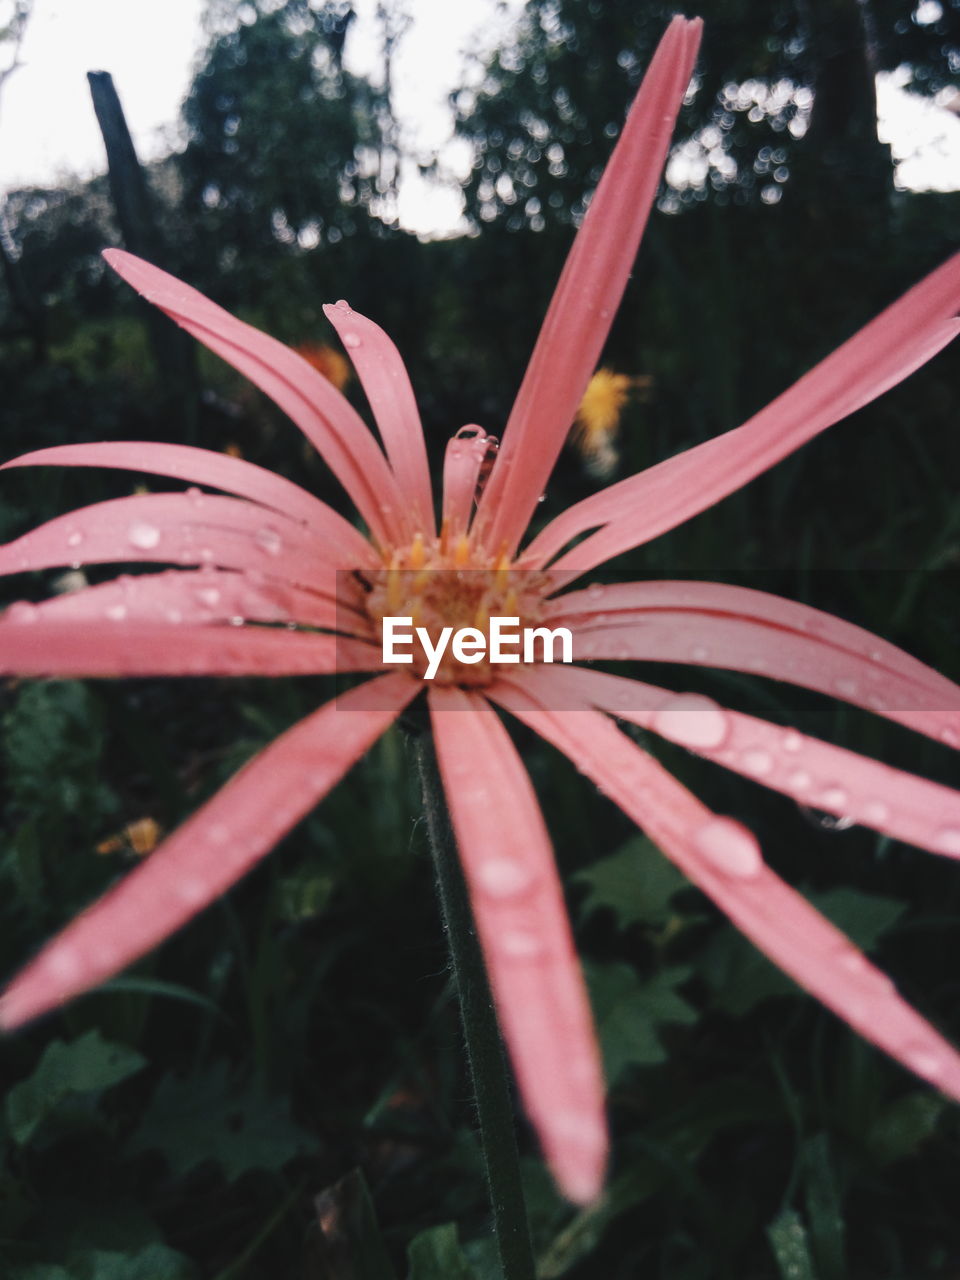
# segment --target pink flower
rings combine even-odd
[[[433,633],[444,621],[471,626],[498,612],[571,628],[578,658],[657,659],[753,671],[759,654],[766,675],[841,697],[954,747],[960,745],[960,689],[898,649],[836,618],[759,592],[705,583],[641,582],[556,594],[547,567],[572,579],[697,514],[917,369],[959,331],[960,255],[941,267],[746,424],[573,505],[517,552],[598,360],[637,249],[697,51],[701,23],[676,17],[661,42],[559,282],[475,515],[473,502],[494,454],[479,428],[457,434],[446,449],[441,527],[436,526],[425,445],[409,380],[393,345],[377,326],[341,303],[325,308],[364,384],[383,447],[335,388],[302,358],[164,273],[118,250],[106,258],[142,294],[269,394],[315,444],[355,504],[370,536],[291,482],[239,459],[170,444],[106,443],[45,449],[5,464],[104,466],[151,472],[223,491],[148,494],[109,501],[57,518],[0,549],[0,571],[12,573],[70,563],[137,561],[179,566],[92,587],[39,605],[13,605],[0,621],[0,671],[19,675],[87,676],[381,672],[380,626],[384,613],[412,614]],[[440,766],[501,1024],[523,1098],[558,1183],[572,1200],[589,1201],[600,1189],[607,1149],[600,1062],[550,843],[529,778],[492,703],[504,708],[567,753],[766,954],[860,1033],[955,1098],[960,1098],[960,1057],[853,945],[766,866],[754,838],[737,821],[711,813],[615,724],[631,721],[803,801],[943,855],[960,857],[960,794],[693,695],[679,695],[581,666],[464,666],[449,657],[426,691]],[[324,705],[262,752],[117,887],[73,922],[15,979],[2,999],[2,1024],[11,1028],[104,980],[154,946],[236,881],[313,807],[425,686],[416,666],[381,674]]]

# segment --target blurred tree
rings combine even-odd
[[[244,267],[243,292],[260,298],[278,258],[342,241],[346,237],[375,235],[382,227],[373,210],[392,181],[381,163],[390,116],[384,93],[344,69],[341,53],[354,12],[344,0],[267,0],[239,5],[212,0],[205,18],[211,39],[183,109],[190,140],[178,164],[184,186],[180,214],[190,222],[192,278],[204,282],[242,260]]]

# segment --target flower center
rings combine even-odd
[[[444,536],[427,544],[418,533],[410,545],[394,551],[384,568],[362,575],[368,587],[366,605],[380,641],[384,636],[384,618],[410,618],[405,630],[413,636],[403,651],[414,659],[405,669],[422,679],[431,668],[431,650],[437,652],[446,627],[455,635],[470,627],[484,636],[483,646],[477,640],[472,663],[459,659],[454,644],[443,642],[443,655],[433,661],[436,682],[474,687],[491,683],[497,672],[490,660],[490,618],[517,618],[516,631],[538,626],[550,581],[546,573],[520,569],[504,556],[495,559],[473,546],[465,533],[450,543]],[[426,646],[416,629],[420,627],[428,639]]]

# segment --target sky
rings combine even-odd
[[[71,172],[85,177],[104,169],[104,157],[85,77],[87,70],[111,71],[141,158],[154,159],[176,144],[178,109],[189,84],[201,43],[201,0],[37,0],[21,54],[24,65],[5,82],[0,101],[0,189],[31,182],[45,183]],[[452,128],[445,95],[460,80],[465,49],[496,46],[498,36],[523,8],[521,0],[407,0],[414,21],[398,52],[395,69],[395,106],[411,149],[426,151],[442,147]],[[904,75],[893,75],[880,84],[881,129],[900,161],[899,185],[960,189],[960,116],[903,92]],[[454,187],[436,190],[410,170],[401,188],[400,224],[422,233],[452,231],[459,221],[460,199]],[[359,19],[352,30],[345,54],[352,71],[378,73],[375,0],[357,0]],[[443,162],[452,172],[462,168],[469,158],[454,146],[442,151]],[[9,0],[0,0],[1,18]]]

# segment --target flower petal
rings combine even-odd
[[[434,686],[428,693],[438,760],[498,1014],[524,1104],[540,1138],[548,1164],[565,1194],[575,1202],[588,1203],[600,1193],[607,1152],[602,1075],[587,995],[577,959],[551,846],[530,781],[503,725],[481,696],[450,687]]]
[[[692,74],[700,41],[701,21],[674,16],[654,55],[563,270],[505,430],[502,447],[477,512],[474,533],[488,548],[514,550],[535,510],[595,368],[628,279],[662,172],[677,115]]]
[[[0,618],[0,675],[56,677],[214,676],[221,675],[275,676],[332,674],[338,672],[381,670],[381,648],[341,636],[268,628],[104,620],[77,626],[73,620],[43,618],[41,607],[23,603],[11,606]]]
[[[393,541],[404,527],[404,508],[397,482],[374,438],[352,406],[328,380],[290,348],[231,315],[196,290],[141,259],[118,249],[104,250],[105,260],[140,294],[259,387],[293,420],[319,451],[350,496],[375,537],[382,545]]]
[[[117,579],[63,594],[27,607],[33,621],[69,621],[75,624],[125,621],[172,624],[265,622],[333,630],[373,640],[372,625],[362,605],[363,594],[352,575],[336,574],[337,598],[246,573],[204,569],[197,571],[168,570],[157,574],[124,575]],[[351,582],[357,591],[349,592]]]
[[[356,370],[382,438],[388,459],[411,511],[416,531],[427,537],[434,536],[436,529],[429,466],[423,430],[413,391],[407,371],[395,344],[377,324],[351,309],[346,302],[323,305],[324,314],[337,331]]]
[[[329,791],[391,723],[417,692],[416,683],[390,674],[352,690],[331,701],[270,744],[150,855],[149,859],[67,926],[8,987],[0,1002],[0,1025],[8,1031],[109,978],[157,945],[240,879]]]
[[[85,507],[50,520],[0,548],[0,573],[16,573],[68,564],[151,562],[216,565],[225,568],[242,569],[318,589],[333,591],[338,564],[328,543],[301,523],[247,501],[199,492],[195,494],[159,493],[115,499]]]
[[[553,599],[546,611],[551,623],[571,627],[575,659],[633,659],[684,663],[759,674],[830,695],[879,714],[952,747],[960,747],[960,687],[900,649],[865,630],[825,612],[765,592],[718,583],[653,581],[593,587]]]
[[[790,729],[724,708],[699,694],[681,694],[603,672],[567,666],[551,674],[550,693],[554,700],[560,690],[612,715],[649,730],[797,801],[937,853],[960,859],[960,792]]]
[[[489,695],[561,750],[646,832],[691,881],[712,898],[746,936],[777,965],[866,1038],[919,1075],[960,1101],[960,1054],[897,994],[893,984],[833,925],[765,865],[753,836],[735,820],[717,817],[601,713],[591,709],[547,711],[535,680],[499,681]]]
[[[485,433],[480,427],[465,427],[448,441],[445,452],[443,473],[442,528],[447,538],[455,538],[466,532],[469,523],[481,470],[491,448]],[[471,436],[463,434],[472,430],[477,433]]]
[[[872,401],[923,365],[960,333],[960,254],[956,254],[744,424],[615,484],[566,510],[534,539],[524,553],[524,564],[540,568],[573,539],[590,529],[599,529],[554,562],[554,567],[581,573],[650,540],[703,511],[762,473],[820,432]]]
[[[25,466],[84,466],[117,468],[182,479],[194,484],[210,485],[274,509],[309,524],[312,530],[329,542],[331,551],[353,563],[375,567],[381,560],[361,533],[333,509],[299,486],[271,471],[241,459],[207,450],[178,444],[133,441],[129,442],[100,442],[52,447],[31,452],[2,464],[0,470]]]

